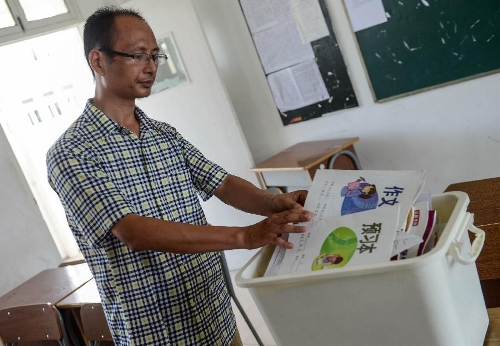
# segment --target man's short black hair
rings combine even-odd
[[[136,10],[118,7],[116,6],[105,6],[96,10],[92,15],[87,18],[84,28],[83,38],[84,46],[84,51],[85,57],[93,75],[95,75],[89,60],[89,52],[96,48],[105,48],[112,49],[115,43],[116,33],[115,19],[119,16],[126,15],[134,16],[142,20],[147,23],[143,16]]]

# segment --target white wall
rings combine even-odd
[[[21,283],[44,269],[56,267],[61,263],[61,258],[53,240],[16,159],[3,130],[0,126],[0,197],[0,246],[0,296],[6,293]]]
[[[374,103],[369,86],[341,0],[326,0],[334,27],[360,106],[352,109],[331,113],[320,118],[286,126],[282,125],[237,0],[192,0],[211,46],[218,68],[225,83],[249,146],[252,156],[257,163],[298,142],[333,138],[360,137],[360,141],[355,145],[363,169],[425,169],[427,173],[426,188],[435,193],[441,193],[450,183],[500,176],[500,73],[401,98],[385,103]]]

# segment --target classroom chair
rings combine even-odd
[[[0,310],[0,337],[7,346],[12,346],[23,342],[46,341],[52,341],[62,346],[69,346],[70,344],[61,315],[55,306],[49,303],[38,304],[19,306]]]
[[[82,323],[83,331],[87,340],[89,346],[99,346],[102,341],[108,342],[112,342],[112,337],[105,316],[101,303],[87,303],[82,306],[80,312],[80,316]]]

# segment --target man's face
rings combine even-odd
[[[156,76],[157,67],[151,58],[148,63],[134,61],[132,58],[120,56],[113,56],[111,62],[107,64],[107,69],[103,82],[105,86],[106,92],[110,93],[115,97],[123,99],[135,99],[149,96]],[[128,54],[145,53],[153,55],[158,54],[159,50],[155,37],[149,25],[142,20],[133,16],[127,15],[123,15],[116,18],[116,31],[117,33],[115,46],[110,49]]]

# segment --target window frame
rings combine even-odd
[[[35,36],[41,34],[61,29],[77,24],[82,21],[80,12],[75,0],[63,0],[69,12],[52,17],[32,21],[28,21],[19,0],[5,0],[15,22],[15,26],[4,28],[0,28],[0,45],[3,45]]]

